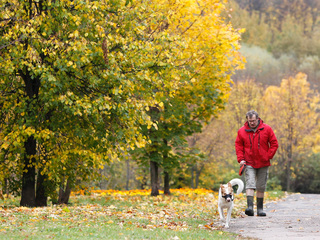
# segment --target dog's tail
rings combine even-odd
[[[237,185],[238,185],[237,192],[236,194],[240,194],[243,190],[244,188],[244,184],[242,180],[238,178],[234,178],[236,179],[232,179],[230,182],[232,186]]]

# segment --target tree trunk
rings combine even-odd
[[[5,178],[4,183],[5,188],[5,192],[7,196],[8,199],[9,195],[9,179],[7,178]]]
[[[170,180],[170,176],[168,172],[164,172],[164,193],[165,195],[169,195],[171,194],[170,191],[170,182],[169,184]]]
[[[169,173],[167,169],[164,169],[164,193],[165,195],[169,195],[171,194],[170,191],[170,177]],[[165,164],[168,160],[169,162],[168,151],[164,151],[163,156],[163,161]],[[168,146],[168,142],[167,139],[163,139],[163,141],[166,147]],[[166,128],[165,128],[166,130],[168,129]]]
[[[36,200],[36,206],[39,207],[47,206],[47,195],[45,185],[44,183],[46,179],[46,175],[42,175],[41,172],[41,168],[38,172],[37,179],[36,197],[35,202]]]
[[[139,180],[140,185],[140,189],[144,190],[148,184],[147,182],[148,178],[148,176],[147,178],[149,172],[147,171],[145,170],[147,169],[143,169],[142,178],[140,182]]]
[[[158,168],[158,163],[153,161],[150,161],[150,165],[151,181],[151,196],[158,196],[159,194],[159,185]]]
[[[36,206],[35,195],[35,172],[36,174],[35,165],[36,161],[35,156],[37,152],[36,147],[36,141],[33,136],[29,136],[27,140],[24,144],[25,149],[24,160],[24,164],[22,180],[22,188],[20,206],[25,206],[32,207]],[[39,91],[40,87],[40,79],[32,77],[27,69],[19,70],[19,74],[25,82],[25,90],[28,97],[29,98],[28,103],[28,115],[34,114],[34,110],[32,104],[32,100],[38,98]],[[28,44],[29,43],[25,42],[25,48],[28,49]],[[30,110],[33,109],[33,111]]]
[[[36,141],[33,136],[30,136],[25,143],[25,149],[26,151],[24,157],[24,164],[22,180],[22,188],[20,206],[32,207],[36,206],[35,195],[35,159],[34,157],[36,153]]]
[[[291,158],[288,158],[287,166],[285,167],[287,167],[286,170],[286,179],[287,177],[286,191],[290,191],[291,189],[291,165],[292,161]]]
[[[289,102],[290,106],[290,117],[288,123],[288,137],[287,142],[288,140],[287,151],[287,157],[286,174],[287,182],[286,191],[290,191],[291,187],[291,178],[290,180],[291,174],[291,167],[293,152],[292,153],[293,145],[294,127],[294,120],[293,122],[294,116],[294,108],[292,102],[293,102],[293,98],[290,94]]]
[[[69,199],[71,192],[70,184],[70,180],[68,178],[65,189],[64,190],[62,185],[59,190],[59,195],[58,204],[68,204]]]
[[[204,164],[202,164],[201,168],[198,170],[197,168],[196,175],[196,180],[195,178],[196,181],[195,188],[198,188],[199,186],[199,181],[200,175],[204,168]]]
[[[194,189],[195,188],[194,183],[194,173],[196,170],[196,165],[193,165],[191,168],[191,188]]]
[[[126,190],[129,190],[129,186],[130,174],[130,164],[128,159],[126,162],[127,167],[126,165],[127,169],[126,180]]]

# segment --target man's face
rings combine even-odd
[[[256,128],[258,124],[258,120],[254,114],[251,118],[248,116],[247,120],[249,124],[249,127],[252,128]]]

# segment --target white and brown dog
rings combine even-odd
[[[236,178],[225,184],[221,184],[220,186],[219,193],[218,206],[218,210],[220,215],[220,219],[224,221],[225,221],[225,228],[229,228],[230,218],[231,220],[231,215],[234,204],[233,202],[234,198],[233,186],[238,185],[237,192],[236,194],[240,194],[243,190],[244,186],[243,180]],[[227,216],[225,220],[223,209],[227,208]]]

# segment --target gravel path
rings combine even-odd
[[[241,218],[231,220],[230,228],[227,231],[239,234],[244,237],[250,237],[256,239],[268,240],[287,239],[304,239],[309,240],[316,239],[320,239],[320,195],[314,194],[294,194],[288,196],[288,197],[279,201],[266,204],[265,209],[267,216],[265,217],[256,217],[258,216],[249,217],[245,215]]]

